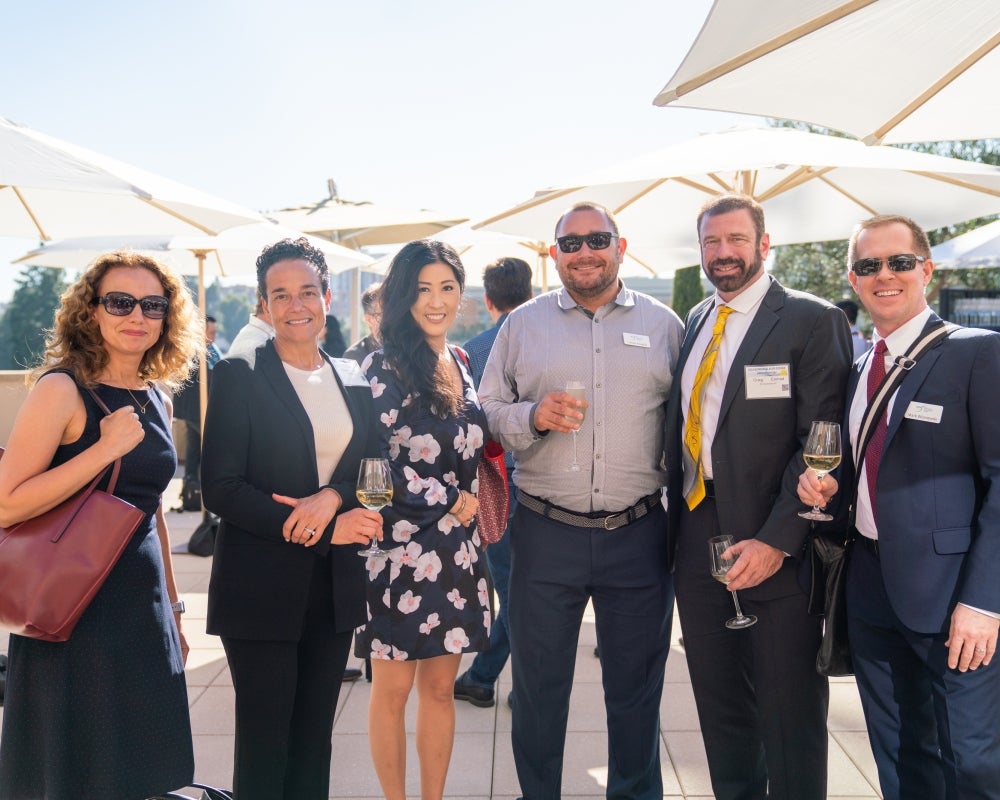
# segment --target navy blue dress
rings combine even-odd
[[[390,550],[388,558],[367,558],[368,624],[356,633],[356,655],[373,659],[411,660],[487,649],[491,622],[491,586],[476,524],[464,528],[448,511],[457,501],[460,489],[474,493],[478,490],[477,470],[488,428],[471,377],[459,358],[466,399],[458,414],[442,418],[427,411],[416,411],[411,397],[404,393],[396,375],[385,367],[382,351],[375,352],[364,365],[372,387],[375,424],[383,457],[389,459],[394,491],[392,504],[381,510],[384,522],[382,549]]]
[[[137,800],[185,786],[193,779],[194,759],[181,648],[167,593],[155,515],[162,494],[177,465],[162,395],[155,390],[133,392],[138,401],[149,404],[139,416],[146,436],[124,459],[115,494],[142,509],[147,515],[67,642],[55,643],[10,635],[9,666],[0,753],[0,800],[81,800]],[[88,392],[83,394],[88,419],[80,440],[58,448],[52,464],[57,467],[97,441],[102,413]],[[136,403],[126,390],[102,385],[95,389],[111,410]]]

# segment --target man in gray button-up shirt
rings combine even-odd
[[[510,525],[513,552],[509,612],[514,692],[512,744],[524,800],[559,798],[568,708],[580,626],[588,599],[593,603],[603,672],[609,741],[608,797],[662,798],[658,740],[658,719],[674,594],[666,557],[666,518],[659,500],[664,480],[662,426],[683,329],[676,314],[653,298],[626,289],[617,276],[626,245],[610,212],[599,205],[577,204],[559,220],[551,253],[564,287],[517,307],[502,326],[490,356],[479,393],[493,436],[514,453],[519,504]],[[584,384],[587,400],[578,400],[564,390],[572,380]]]

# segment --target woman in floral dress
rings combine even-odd
[[[423,800],[442,798],[454,735],[453,686],[462,654],[487,648],[491,621],[490,586],[475,519],[478,508],[476,471],[486,436],[486,422],[461,350],[447,345],[446,336],[460,306],[465,275],[460,259],[446,243],[418,240],[405,246],[393,260],[381,290],[383,350],[369,356],[364,366],[371,384],[382,455],[389,459],[394,485],[392,504],[383,509],[383,549],[389,550],[388,558],[367,558],[369,623],[357,633],[357,655],[371,658],[373,683],[369,714],[369,740],[374,763],[386,800],[405,800],[405,705],[414,683],[418,692],[417,741]]]

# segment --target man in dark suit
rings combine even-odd
[[[806,596],[796,575],[810,527],[796,494],[796,482],[803,469],[802,447],[813,420],[840,420],[843,408],[843,384],[852,359],[849,327],[842,311],[808,294],[787,290],[762,270],[770,248],[762,208],[750,197],[726,194],[707,203],[697,221],[704,273],[718,291],[690,312],[667,414],[667,452],[671,553],[680,620],[715,796],[723,800],[809,800],[826,797],[828,685],[814,670],[822,620],[808,615]],[[736,542],[729,552],[737,558],[726,588],[711,578],[708,539],[730,534]],[[724,625],[735,609],[728,589],[739,592],[744,610],[759,620],[752,627],[732,631]]]
[[[1000,673],[992,665],[1000,620],[1000,421],[995,402],[1000,384],[1000,335],[976,329],[958,329],[936,343],[907,370],[866,450],[859,480],[855,480],[859,428],[868,402],[869,377],[876,388],[882,372],[942,321],[927,306],[924,293],[934,270],[927,236],[910,218],[880,215],[859,224],[849,244],[849,280],[875,324],[874,349],[856,363],[848,378],[845,448],[839,480],[844,489],[838,506],[849,511],[855,535],[847,573],[848,628],[854,667],[885,800],[916,798],[1000,798]],[[835,493],[837,481],[803,472],[799,496],[822,505]]]

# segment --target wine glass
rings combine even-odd
[[[586,400],[586,387],[584,383],[577,381],[571,381],[566,384],[565,392],[578,400]],[[578,462],[577,437],[579,432],[576,428],[573,432],[574,452],[572,464],[568,467],[569,471],[579,472],[581,467]],[[581,413],[585,414],[585,408],[578,409]]]
[[[356,495],[360,503],[367,509],[379,511],[391,502],[393,494],[393,488],[388,459],[381,458],[366,458],[361,460],[357,484]],[[358,551],[359,556],[366,557],[385,558],[389,552],[381,549],[378,544],[378,538],[374,537],[370,540],[368,548]]]
[[[841,434],[839,422],[813,421],[809,432],[803,454],[803,458],[807,466],[813,470],[820,480],[841,462]],[[809,512],[799,512],[799,516],[808,519],[818,521],[829,521],[833,519],[831,515],[822,511],[820,506],[814,506]]]
[[[728,535],[713,537],[709,542],[711,561],[711,576],[723,584],[728,584],[728,572],[737,560],[733,557],[723,557],[723,553],[734,545],[733,537]],[[726,621],[725,627],[736,630],[749,627],[757,623],[758,619],[753,615],[744,615],[741,609],[736,592],[731,590],[737,616]]]

